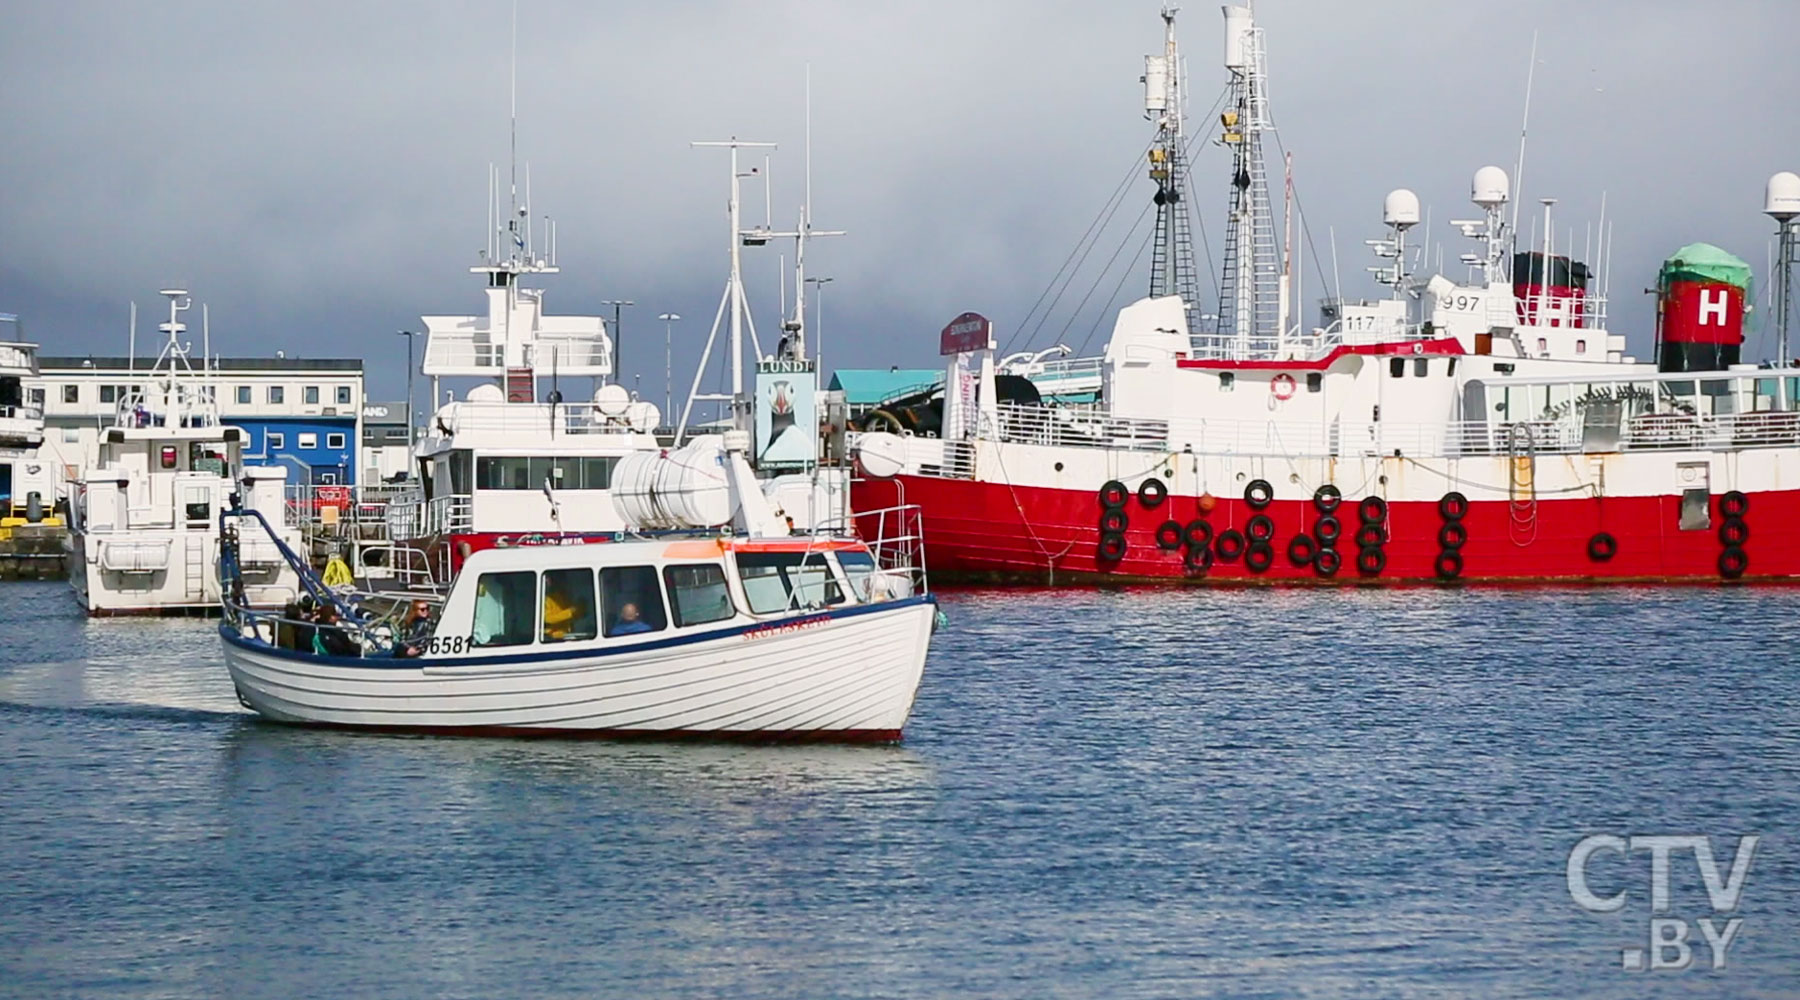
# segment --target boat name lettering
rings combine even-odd
[[[822,615],[788,622],[764,626],[746,631],[743,635],[744,640],[755,640],[821,626],[829,623],[831,617]]]

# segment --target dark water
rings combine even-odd
[[[1794,590],[1673,590],[1314,593],[953,593],[904,748],[768,748],[393,738],[293,730],[261,723],[237,710],[206,622],[85,622],[57,584],[0,587],[0,994],[27,997],[577,997],[1795,996],[1800,993],[1800,706]],[[1735,915],[1744,921],[1718,972],[1695,926],[1713,914],[1691,853],[1673,856],[1669,913],[1650,913],[1651,854],[1599,854],[1590,866],[1596,893],[1628,892],[1622,911],[1592,915],[1572,903],[1564,871],[1571,846],[1591,833],[1708,835],[1724,872],[1743,833],[1762,836]],[[1621,949],[1646,947],[1651,916],[1685,918],[1694,968],[1623,972]]]

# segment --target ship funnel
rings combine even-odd
[[[1478,169],[1473,177],[1471,200],[1476,205],[1491,210],[1508,203],[1510,195],[1510,183],[1506,172],[1500,167],[1489,165]]]

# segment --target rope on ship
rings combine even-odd
[[[1535,479],[1535,438],[1529,425],[1521,421],[1509,425],[1507,439],[1509,482],[1508,488],[1509,508],[1509,535],[1516,546],[1524,547],[1536,540],[1538,527]]]

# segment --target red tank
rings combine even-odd
[[[1663,264],[1658,283],[1659,368],[1664,371],[1717,371],[1740,362],[1749,271],[1747,264],[1717,248],[1699,243],[1683,249]]]
[[[1513,258],[1513,285],[1518,319],[1521,324],[1555,327],[1584,327],[1585,299],[1590,277],[1588,266],[1564,256],[1544,254],[1540,252],[1519,252]]]

